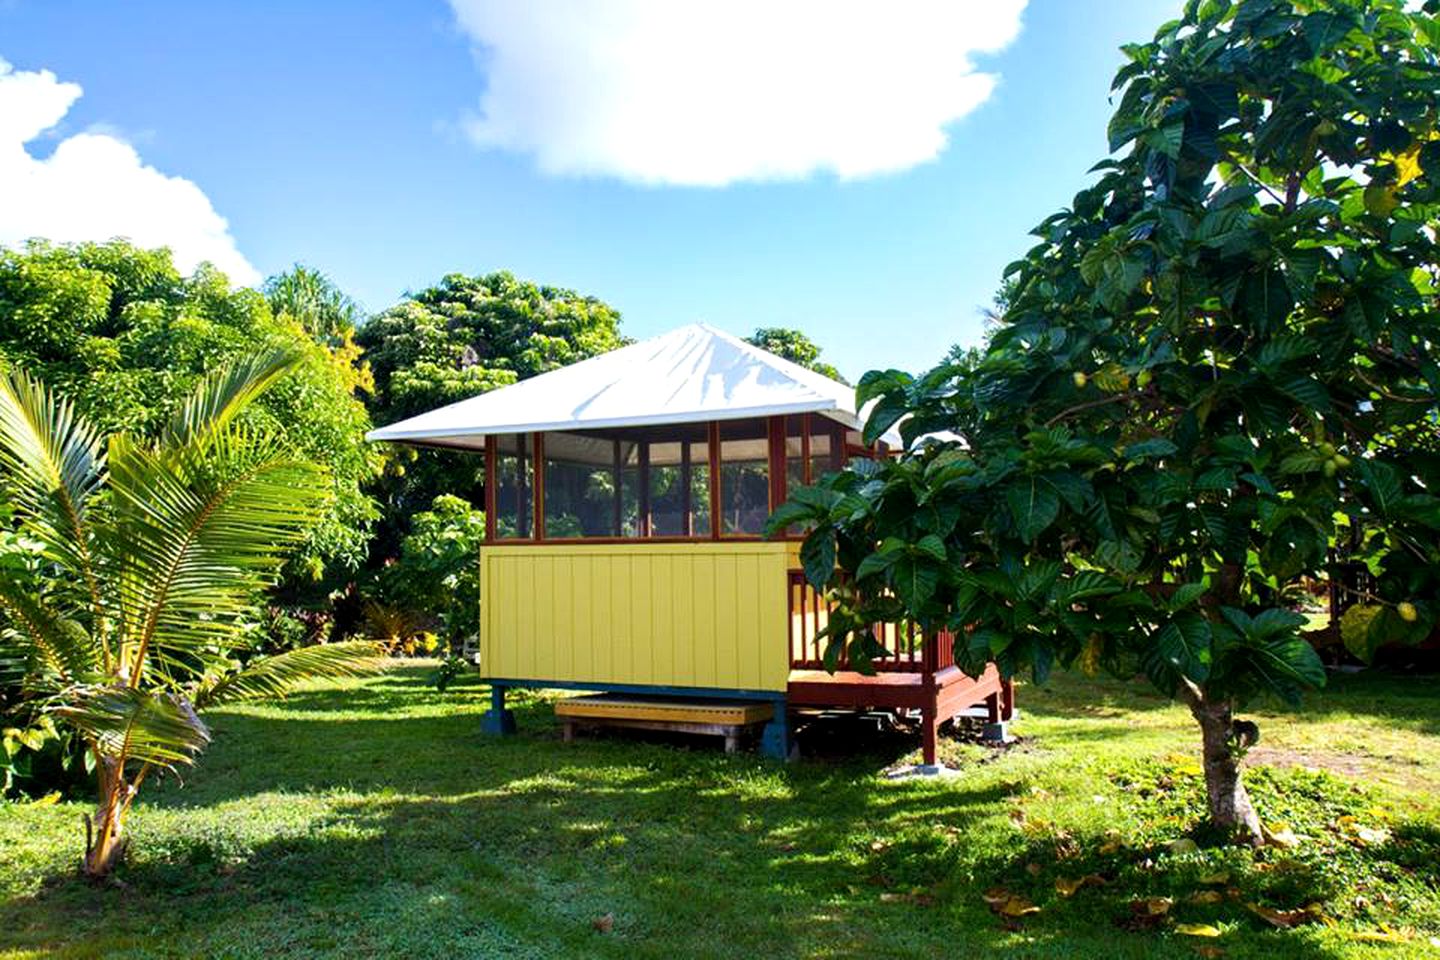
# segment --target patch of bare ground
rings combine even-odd
[[[1420,790],[1429,786],[1425,778],[1417,776],[1422,765],[1418,759],[1390,755],[1374,756],[1318,750],[1299,750],[1274,746],[1256,746],[1246,753],[1246,764],[1253,766],[1296,767],[1308,770],[1323,770],[1344,778],[1355,779],[1379,778],[1398,785]]]

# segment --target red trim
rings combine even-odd
[[[786,418],[782,416],[770,416],[768,420],[769,500],[769,511],[774,512],[786,499]]]
[[[650,454],[650,445],[648,441],[640,441],[637,460],[638,464],[638,508],[637,531],[640,538],[651,540],[650,468],[649,458]],[[617,534],[622,531],[617,523]],[[623,501],[623,489],[619,498]]]
[[[813,483],[811,464],[810,425],[810,415],[801,417],[802,424],[801,435],[802,481],[807,485]]]
[[[533,538],[519,539],[503,539],[496,542],[503,545],[559,546],[593,544],[629,544],[638,545],[656,543],[685,544],[689,543],[698,544],[715,542],[716,538],[709,536],[690,536],[669,535],[644,538],[632,536],[578,537],[547,537],[543,542]],[[729,534],[720,539],[727,543],[737,542],[752,543],[778,542],[780,538],[773,540],[754,534]],[[783,538],[801,543],[803,537]]]
[[[615,491],[615,500],[613,508],[612,526],[616,537],[621,537],[623,530],[623,467],[622,448],[619,440],[613,440],[612,444],[613,476],[612,480]]]
[[[683,535],[687,537],[694,537],[694,518],[693,501],[691,451],[691,441],[681,441],[681,489],[683,493],[684,510],[683,519]]]
[[[484,484],[485,540],[493,543],[496,539],[496,505],[497,501],[496,480],[496,436],[488,435],[485,439],[484,462]]]
[[[533,438],[533,485],[534,495],[532,499],[533,518],[532,523],[536,541],[545,541],[544,516],[544,433],[534,433]]]
[[[710,538],[714,540],[721,539],[722,518],[721,513],[720,470],[720,431],[718,421],[711,421],[707,424],[710,471],[709,480],[710,492]]]

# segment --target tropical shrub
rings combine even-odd
[[[1028,668],[1041,683],[1054,664],[1143,676],[1188,705],[1201,730],[1210,822],[1254,839],[1262,829],[1240,776],[1239,760],[1259,731],[1235,713],[1262,694],[1293,701],[1326,677],[1288,601],[1303,577],[1324,571],[1337,538],[1376,575],[1378,608],[1363,630],[1390,639],[1419,639],[1435,625],[1440,582],[1440,357],[1436,348],[1440,129],[1436,19],[1393,0],[1192,2],[1149,43],[1127,46],[1109,144],[1122,154],[1097,164],[1098,180],[1034,231],[1041,241],[1006,271],[1013,291],[984,353],[973,366],[944,364],[917,378],[893,369],[863,376],[857,398],[876,402],[864,432],[870,440],[898,423],[907,448],[895,461],[866,462],[796,494],[771,520],[775,531],[797,521],[812,524],[802,555],[809,580],[836,595],[842,611],[830,624],[832,658],[844,644],[861,660],[875,649],[866,624],[910,617],[932,630],[955,630],[957,661],[973,671],[992,659],[1007,676]]]
[[[397,559],[378,573],[378,594],[390,608],[410,611],[437,622],[446,646],[457,650],[466,638],[479,635],[479,550],[484,538],[485,524],[484,515],[459,496],[442,495],[435,498],[429,510],[411,517],[411,531],[402,541]]]
[[[118,431],[107,438],[69,403],[20,370],[0,370],[0,484],[23,549],[21,562],[10,554],[0,566],[0,659],[11,665],[30,712],[78,735],[95,768],[98,797],[96,816],[87,825],[86,873],[96,878],[110,874],[126,848],[125,818],[143,782],[154,773],[192,762],[211,737],[198,712],[218,703],[282,693],[307,677],[351,675],[374,668],[378,651],[372,643],[350,643],[307,647],[240,663],[232,654],[245,643],[244,629],[288,554],[324,514],[333,489],[323,468],[298,454],[283,434],[244,414],[300,363],[294,354],[271,352],[221,368],[201,380],[151,439]]]

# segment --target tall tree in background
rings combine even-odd
[[[848,383],[832,365],[819,359],[823,351],[809,337],[799,330],[787,328],[757,328],[753,334],[743,339],[748,343],[842,383]]]
[[[943,365],[918,378],[895,370],[866,374],[857,395],[876,400],[867,439],[898,423],[910,447],[898,460],[864,464],[801,493],[771,519],[776,530],[798,521],[814,524],[801,553],[810,580],[840,600],[829,632],[861,659],[874,647],[865,624],[911,618],[929,630],[954,629],[958,661],[973,670],[993,659],[1007,676],[1029,668],[1042,683],[1054,663],[1147,678],[1188,706],[1200,729],[1210,822],[1254,840],[1262,829],[1240,776],[1240,759],[1259,731],[1235,714],[1262,693],[1293,701],[1325,678],[1291,605],[1301,578],[1323,572],[1329,548],[1343,535],[1377,577],[1376,639],[1419,640],[1435,626],[1440,585],[1440,310],[1436,285],[1440,251],[1440,35],[1430,2],[1421,13],[1396,0],[1192,2],[1149,43],[1129,45],[1109,134],[1115,157],[1098,164],[1099,180],[1035,230],[1041,242],[1007,270],[1016,292],[978,365]],[[964,443],[919,442],[937,429],[959,433]]]
[[[316,339],[333,347],[338,346],[352,336],[364,320],[363,310],[324,273],[297,263],[291,270],[267,279],[262,290],[275,315],[286,315],[296,320],[306,332]]]
[[[454,273],[369,320],[357,336],[373,371],[376,390],[369,404],[375,423],[383,425],[621,347],[620,313],[600,300],[571,290],[519,280],[507,271],[478,276]],[[438,452],[422,459],[397,461],[379,488],[386,515],[375,549],[385,556],[393,555],[408,527],[408,516],[430,508],[437,495],[459,495],[479,506],[483,481],[480,457]]]
[[[298,355],[297,363],[244,414],[249,423],[281,431],[305,456],[327,467],[328,503],[290,559],[289,578],[300,582],[319,576],[327,566],[352,571],[362,564],[377,505],[361,488],[379,469],[381,457],[362,440],[370,421],[360,398],[371,381],[346,327],[350,316],[324,312],[317,304],[344,304],[343,297],[321,275],[299,268],[266,284],[274,304],[258,290],[232,289],[224,275],[205,265],[188,278],[178,273],[167,250],[142,250],[122,241],[58,245],[36,241],[21,249],[0,249],[0,360],[29,372],[72,400],[77,410],[102,431],[149,435],[164,427],[203,372],[259,350],[282,347]]]

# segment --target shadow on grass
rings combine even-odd
[[[367,741],[393,742],[401,726],[444,742],[450,735],[447,721],[359,720],[317,724],[304,733],[316,752],[330,752],[349,742],[359,750],[346,768],[297,770],[281,762],[263,784],[264,791],[343,788],[360,796],[339,798],[306,834],[262,841],[238,855],[225,838],[203,829],[169,841],[163,858],[141,856],[123,871],[124,891],[99,890],[62,877],[37,898],[0,905],[0,929],[10,929],[11,945],[53,949],[58,928],[66,939],[164,932],[185,916],[180,952],[223,953],[233,944],[268,942],[282,926],[292,947],[269,945],[278,952],[419,954],[420,943],[403,928],[372,929],[385,912],[375,901],[382,890],[400,898],[407,913],[443,927],[439,949],[462,951],[469,936],[485,947],[475,955],[618,956],[794,956],[812,953],[817,942],[852,943],[858,951],[879,934],[845,919],[857,898],[871,909],[885,891],[932,883],[949,873],[954,853],[929,825],[940,820],[963,832],[994,810],[1005,794],[998,786],[940,793],[899,789],[821,766],[789,770],[747,759],[618,743],[548,744],[537,738],[473,744],[460,773],[439,771],[397,790],[414,769],[366,774]],[[304,722],[228,717],[220,727],[223,754],[267,728],[283,742]],[[192,790],[164,792],[158,803],[225,805],[243,794],[197,778]],[[897,835],[880,851],[857,839],[880,822]],[[360,916],[353,931],[328,930],[350,912]],[[602,937],[591,922],[609,913],[614,929]],[[256,930],[258,918],[270,918],[272,930]]]
[[[712,746],[684,749],[608,738],[561,744],[548,695],[515,695],[521,734],[501,741],[477,735],[486,690],[469,683],[442,697],[425,687],[423,668],[408,668],[356,688],[307,692],[274,709],[217,714],[215,745],[183,786],[170,782],[142,797],[144,847],[123,872],[124,890],[98,890],[63,875],[37,895],[0,904],[0,944],[58,955],[403,956],[948,956],[960,942],[973,954],[1014,950],[1016,933],[987,911],[979,893],[1003,884],[1041,904],[1042,914],[1023,921],[1024,956],[1143,957],[1182,948],[1171,939],[1119,930],[1132,898],[1187,890],[1195,863],[1143,867],[1156,857],[1136,845],[1100,858],[1092,836],[1077,855],[1059,856],[1054,840],[1017,833],[1005,816],[1023,781],[1004,775],[889,785],[875,772],[916,747],[908,736],[832,728],[827,735],[843,759],[782,766],[753,757],[726,757]],[[1366,876],[1392,870],[1432,884],[1436,830],[1405,824],[1389,845],[1346,854]],[[1267,934],[1229,899],[1215,918],[1239,924],[1235,935],[1258,938],[1258,954],[1320,959],[1343,955],[1298,934]],[[1287,871],[1288,889],[1269,888],[1261,870],[1241,895],[1288,907],[1325,894],[1338,873]],[[1060,899],[1053,880],[1092,872],[1108,873],[1112,883]],[[1183,919],[1203,921],[1212,915],[1186,906]],[[592,922],[609,914],[614,928],[601,934]],[[269,830],[271,816],[286,820],[286,830]],[[248,834],[236,820],[258,822]]]

